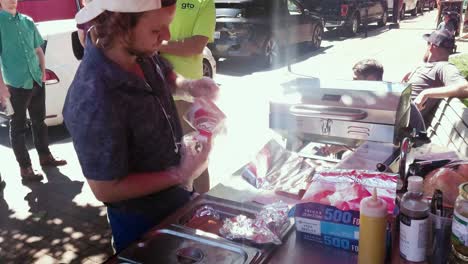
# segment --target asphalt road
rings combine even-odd
[[[248,59],[229,59],[218,63],[218,73],[215,79],[221,86],[219,105],[227,115],[226,131],[215,140],[210,162],[210,170],[213,185],[222,181],[224,175],[234,172],[242,165],[268,140],[276,135],[268,129],[268,99],[277,92],[276,86],[289,76],[286,62],[272,70],[265,69],[258,65],[253,57]],[[322,78],[352,79],[351,66],[359,60],[366,58],[375,58],[383,64],[385,69],[384,79],[388,81],[398,81],[421,61],[426,48],[422,35],[431,32],[435,27],[436,10],[413,18],[408,15],[406,20],[402,21],[399,29],[391,29],[387,26],[380,28],[374,25],[370,25],[367,39],[362,32],[354,38],[341,37],[334,32],[325,32],[321,49],[314,51],[310,51],[301,46],[289,48],[291,68],[295,73]],[[31,191],[27,186],[23,186],[19,178],[19,171],[8,140],[8,132],[6,127],[0,127],[0,170],[7,183],[7,187],[4,192],[4,198],[14,212],[13,217],[26,217],[28,213],[28,203],[22,198]],[[84,181],[69,135],[63,126],[50,128],[49,134],[51,147],[54,154],[68,160],[69,164],[59,169],[57,173],[74,181]],[[98,204],[85,183],[81,191],[73,200],[76,204]],[[36,154],[31,143],[31,136],[28,135],[34,166],[39,168]]]

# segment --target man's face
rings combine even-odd
[[[176,5],[172,5],[172,6],[148,12],[143,15],[136,26],[131,32],[129,43],[124,46],[131,55],[144,56],[150,56],[155,54],[160,47],[162,42],[170,40],[169,26],[174,17]]]
[[[450,16],[448,15],[444,15],[444,22],[447,23],[448,23],[449,19],[450,21]]]
[[[428,62],[431,56],[433,49],[432,44],[429,42],[427,42],[427,48],[425,53],[423,59],[424,62]]]
[[[1,8],[5,10],[6,11],[16,11],[17,5],[17,0],[0,0]]]

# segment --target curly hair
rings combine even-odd
[[[91,32],[92,38],[96,41],[96,45],[101,48],[106,49],[110,48],[114,40],[118,36],[122,36],[125,41],[130,42],[130,33],[133,28],[137,25],[144,12],[136,13],[119,13],[115,12],[105,11],[90,23],[94,26]]]

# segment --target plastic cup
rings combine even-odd
[[[452,218],[439,216],[430,213],[429,218],[428,243],[427,254],[427,258],[429,263],[440,264],[446,264],[451,251],[451,242],[452,222]]]

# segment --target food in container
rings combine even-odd
[[[458,258],[463,261],[468,262],[468,181],[459,186],[459,195],[455,203],[454,209],[454,213],[452,225],[452,242],[454,255]]]
[[[197,210],[195,214],[185,225],[186,226],[192,228],[219,235],[219,229],[223,226],[223,222],[219,214],[216,210],[209,206],[203,206]]]
[[[288,205],[282,202],[277,202],[272,204],[265,206],[254,216],[249,216],[242,214],[221,219],[222,212],[216,211],[213,207],[205,205],[199,208],[192,217],[185,225],[187,227],[198,229],[227,238],[231,240],[249,240],[256,244],[266,244],[270,243],[277,244],[281,244],[281,240],[284,230],[290,223],[288,217],[288,213],[289,209]]]
[[[244,215],[240,215],[232,218],[225,219],[223,226],[220,230],[222,236],[231,240],[242,240],[244,239],[249,240],[257,244],[265,244],[272,243],[277,245],[281,244],[281,233],[285,225],[289,224],[288,219],[288,213],[289,209],[288,205],[282,202],[279,202],[265,206],[256,216],[255,219],[249,218]]]

